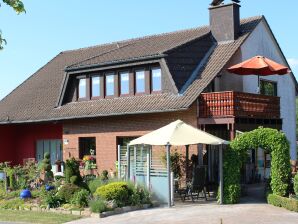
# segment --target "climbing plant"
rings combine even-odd
[[[224,203],[238,203],[240,196],[240,168],[247,158],[247,150],[261,148],[271,154],[271,183],[270,183],[273,194],[281,196],[285,196],[287,194],[289,186],[291,169],[290,164],[289,143],[284,133],[281,132],[275,129],[265,128],[259,128],[236,137],[231,143],[229,148],[225,151],[224,156]]]

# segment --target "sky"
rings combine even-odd
[[[17,15],[13,10],[2,3],[0,9],[0,29],[7,42],[4,50],[0,51],[0,99],[3,98],[61,51],[85,47],[147,35],[173,31],[209,24],[209,15],[208,8],[211,0],[23,0],[27,14]],[[294,0],[271,1],[267,0],[241,0],[241,18],[259,15],[265,15],[294,73],[298,78],[298,1]]]

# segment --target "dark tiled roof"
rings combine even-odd
[[[180,110],[188,108],[196,99],[203,90],[210,82],[223,68],[241,45],[246,38],[260,21],[263,17],[255,17],[242,20],[241,25],[242,34],[236,41],[224,44],[220,44],[216,46],[204,66],[202,66],[197,76],[184,92],[180,95],[168,93],[130,97],[71,103],[55,108],[60,92],[65,73],[64,70],[66,66],[74,65],[71,67],[111,61],[124,60],[134,57],[142,57],[157,54],[161,54],[182,45],[208,34],[209,30],[205,27],[165,34],[119,42],[119,49],[116,43],[63,52],[59,54],[34,74],[7,96],[0,103],[0,122],[4,124],[8,120],[12,122],[46,121],[49,120],[60,120],[72,118],[104,116],[137,113],[145,113]]]
[[[79,69],[77,68],[92,66],[115,62],[113,63],[129,60],[148,57],[149,56],[156,56],[161,55],[172,49],[182,45],[209,33],[209,28],[207,26],[175,32],[167,33],[139,38],[127,40],[99,46],[94,48],[98,48],[98,53],[95,55],[84,60],[74,64],[67,67],[67,69]]]

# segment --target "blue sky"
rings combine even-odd
[[[207,7],[212,0],[86,0],[24,0],[27,14],[17,15],[12,9],[1,3],[0,12],[0,27],[3,36],[7,39],[8,43],[3,51],[0,51],[0,100],[61,51],[85,47],[108,42],[147,35],[195,27],[208,24],[209,17]],[[241,17],[248,17],[258,15],[265,15],[284,53],[288,59],[296,76],[298,77],[298,12],[298,1],[288,0],[279,1],[259,0],[242,0]]]

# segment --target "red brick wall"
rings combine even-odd
[[[97,118],[66,121],[63,124],[63,139],[67,139],[69,141],[67,145],[63,145],[63,158],[66,159],[70,157],[74,157],[78,158],[79,154],[79,142],[78,137],[96,137],[96,157],[99,170],[107,169],[107,170],[115,168],[115,163],[117,156],[117,137],[141,136],[147,133],[178,119],[183,120],[183,121],[196,127],[197,126],[196,113],[196,106],[194,105],[187,110],[177,112],[163,113],[132,115]],[[192,150],[197,150],[194,146]]]
[[[57,139],[62,139],[62,124],[48,124],[28,124],[14,125],[10,124],[6,125],[0,125],[0,162],[10,161],[14,164],[22,164],[24,158],[35,158],[36,154],[36,140]]]

